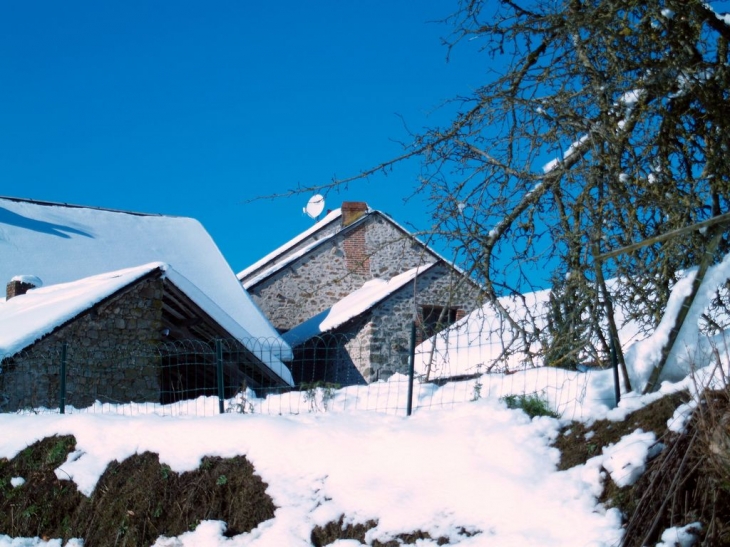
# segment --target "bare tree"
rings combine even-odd
[[[551,361],[604,358],[609,349],[608,320],[613,305],[648,330],[656,326],[678,272],[697,263],[714,231],[698,232],[636,249],[604,262],[597,262],[595,256],[730,211],[730,73],[728,48],[730,17],[714,12],[711,1],[693,0],[461,0],[456,13],[447,19],[454,31],[446,43],[454,56],[463,41],[480,44],[484,60],[485,85],[451,102],[456,112],[450,124],[415,135],[403,155],[349,179],[334,181],[333,186],[386,169],[405,158],[420,157],[422,172],[417,189],[431,201],[436,235],[448,240],[462,264],[485,286],[488,299],[510,319],[498,298],[527,290],[539,272],[553,287],[548,322],[511,320],[512,327],[526,340],[549,340]],[[603,278],[621,279],[609,298]],[[729,250],[725,238],[718,245],[717,257]]]
[[[438,233],[448,236],[495,303],[500,295],[523,291],[539,272],[550,272],[553,289],[550,319],[547,326],[554,350],[564,346],[563,354],[605,354],[609,350],[605,326],[607,293],[601,286],[604,275],[621,279],[620,290],[613,292],[613,303],[648,329],[656,326],[678,272],[697,263],[712,233],[699,233],[644,247],[598,265],[595,255],[727,212],[730,204],[730,68],[728,64],[729,17],[716,14],[709,3],[698,0],[464,0],[451,20],[455,31],[447,45],[455,49],[462,40],[479,40],[491,78],[470,96],[457,98],[459,111],[449,126],[435,127],[415,137],[406,154],[421,156],[423,169],[419,190],[431,197]],[[545,333],[534,325],[530,335],[538,337]],[[727,252],[727,241],[722,242],[717,255]]]

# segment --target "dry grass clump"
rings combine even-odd
[[[700,546],[730,546],[730,387],[718,390],[706,390],[701,393],[699,402],[684,433],[667,438],[667,447],[649,466],[646,473],[635,486],[638,499],[627,524],[624,539],[624,546],[654,545],[658,540],[662,531],[672,526],[683,526],[696,522],[701,524],[698,540]]]

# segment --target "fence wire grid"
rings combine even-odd
[[[278,340],[213,340],[209,342],[190,340],[120,349],[78,347],[72,344],[32,349],[10,356],[0,355],[0,412],[115,413],[207,416],[226,412],[271,414],[275,415],[363,410],[405,415],[410,406],[415,411],[431,408],[451,407],[485,398],[501,398],[511,395],[538,395],[565,418],[581,417],[593,405],[614,406],[612,371],[600,370],[582,371],[548,367],[525,367],[505,373],[480,363],[454,364],[455,370],[471,370],[469,374],[427,379],[422,366],[416,365],[412,383],[412,399],[409,406],[409,366],[403,360],[401,340],[396,344],[385,342],[377,349],[372,343],[356,345],[348,336],[327,335],[314,338],[305,345],[294,349],[286,364],[294,385],[287,385],[264,364],[288,353],[288,347],[277,347]],[[370,358],[392,366],[379,368],[389,372],[367,381],[362,373]]]

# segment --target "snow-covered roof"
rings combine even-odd
[[[373,279],[368,281],[359,289],[351,293],[336,303],[330,308],[320,313],[283,334],[283,338],[291,345],[295,346],[320,334],[328,332],[344,324],[348,321],[364,313],[383,300],[412,281],[419,275],[423,274],[437,263],[432,263],[409,270],[388,280],[380,279]]]
[[[255,263],[237,274],[237,277],[245,288],[248,289],[263,280],[280,270],[340,233],[342,228],[338,222],[336,229],[332,225],[342,217],[341,209],[336,209],[328,214],[319,222]],[[367,213],[345,227],[349,228],[360,223],[370,214],[377,211],[368,208]],[[307,242],[311,237],[311,241]]]
[[[446,263],[451,263],[416,238],[406,229],[388,215],[380,211],[367,207],[366,214],[343,227],[338,223],[334,230],[332,224],[338,221],[342,215],[341,209],[337,209],[328,213],[324,218],[308,229],[245,269],[238,273],[237,277],[246,289],[250,288],[308,253],[340,233],[344,229],[348,229],[359,224],[372,215],[380,215],[405,234],[411,237],[422,245],[437,259],[441,259]]]
[[[0,303],[0,355],[7,356],[15,354],[106,298],[158,268],[164,269],[165,265],[161,263],[153,263],[142,266],[94,276],[76,281],[32,289],[25,294]]]
[[[193,286],[239,326],[246,339],[271,340],[273,356],[270,364],[275,371],[281,366],[280,359],[289,359],[291,354],[286,345],[279,342],[279,335],[245,291],[211,237],[199,222],[193,218],[145,214],[0,197],[0,279],[6,283],[16,276],[25,275],[38,276],[46,286],[66,283],[112,271],[135,267],[153,262],[169,264],[179,276]]]

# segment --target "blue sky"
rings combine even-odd
[[[402,118],[413,131],[436,122],[442,114],[432,112],[444,100],[477,87],[484,73],[483,60],[461,47],[448,63],[440,38],[448,35],[449,27],[436,22],[456,9],[456,0],[280,1],[276,2],[224,1],[212,3],[193,1],[57,2],[5,2],[0,13],[0,166],[3,175],[0,195],[194,217],[207,228],[236,272],[313,224],[301,211],[310,195],[250,202],[256,197],[329,182],[335,176],[346,177],[400,153],[399,141],[408,139]],[[425,230],[430,225],[421,200],[404,201],[410,194],[417,171],[413,165],[327,195],[327,208],[337,208],[343,200],[363,200],[405,225]]]

